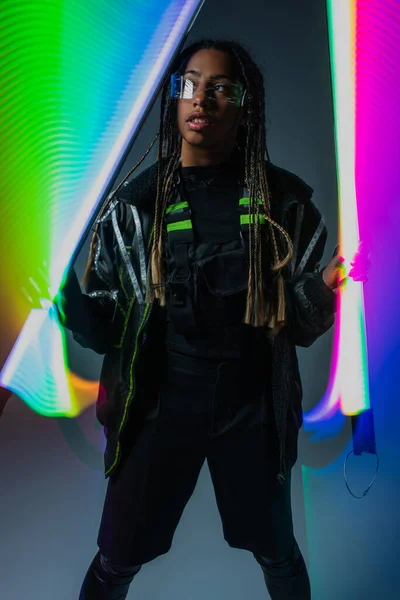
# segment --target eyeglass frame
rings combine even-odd
[[[191,100],[194,96],[190,98],[183,98],[183,91],[184,81],[189,79],[183,75],[179,75],[177,73],[171,74],[170,93],[170,97],[176,99],[184,99]],[[247,91],[245,87],[241,82],[238,82],[231,85],[235,86],[239,90],[238,97],[233,103],[238,107],[243,107],[247,96]],[[176,89],[180,90],[179,91],[179,95],[177,95]],[[205,89],[205,91],[212,89],[211,87]]]

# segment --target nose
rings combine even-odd
[[[193,105],[196,106],[205,106],[209,103],[210,99],[210,97],[208,93],[207,92],[207,88],[206,83],[203,83],[197,86],[196,92],[193,97]]]

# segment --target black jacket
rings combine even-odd
[[[156,194],[157,163],[122,188],[99,223],[97,252],[85,294],[81,293],[75,273],[72,269],[61,297],[66,320],[65,325],[81,345],[104,355],[96,408],[99,421],[104,425],[107,442],[105,457],[105,477],[115,472],[140,427],[145,410],[158,390],[156,374],[162,361],[163,333],[161,309],[158,305],[145,304],[144,300]],[[288,231],[294,244],[294,256],[290,268],[286,270],[287,324],[271,341],[272,373],[271,387],[274,417],[279,444],[277,467],[278,478],[284,477],[284,472],[293,465],[297,457],[297,435],[302,423],[302,391],[295,346],[309,346],[333,325],[334,317],[335,295],[324,283],[317,267],[323,253],[327,235],[326,227],[319,212],[311,201],[312,189],[296,176],[267,162],[266,166],[272,197],[272,217]]]

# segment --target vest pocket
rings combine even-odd
[[[247,294],[249,264],[243,251],[238,250],[211,257],[194,264],[195,298],[195,305],[203,325],[213,327],[225,327],[239,324],[243,319]]]

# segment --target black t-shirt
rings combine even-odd
[[[241,248],[244,242],[240,240],[240,215],[238,207],[242,192],[242,188],[239,183],[240,168],[235,162],[208,167],[183,167],[180,172],[185,198],[190,205],[194,237],[189,256],[193,259],[194,255],[205,264],[216,255],[227,255],[232,250]],[[227,305],[230,312],[229,326],[219,325],[217,314],[214,320],[207,307],[207,321],[212,324],[201,327],[196,335],[187,336],[177,332],[172,320],[167,316],[167,349],[186,355],[203,358],[241,359],[245,355],[248,359],[250,348],[259,351],[265,337],[265,330],[248,326],[243,323],[247,296],[248,265],[240,261],[238,265],[240,272],[232,278],[246,288],[230,296]],[[222,269],[221,276],[226,276],[222,259],[216,267]],[[213,269],[214,261],[209,263],[209,268]],[[169,300],[167,293],[167,308]],[[216,272],[213,276],[219,277]]]

